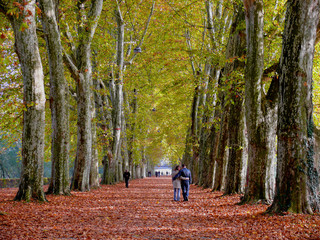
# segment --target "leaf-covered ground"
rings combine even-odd
[[[223,197],[221,192],[212,193],[208,190],[204,190],[195,186],[191,187],[189,202],[173,202],[171,179],[166,177],[159,178],[149,178],[130,181],[128,190],[123,183],[111,186],[103,186],[99,189],[88,192],[73,192],[71,197],[59,196],[48,196],[49,203],[42,203],[34,202],[28,203],[12,201],[18,189],[0,189],[0,239],[320,239],[320,215],[289,214],[284,216],[270,216],[262,214],[268,206],[262,205],[246,205],[242,206],[234,205],[240,200],[238,195]]]

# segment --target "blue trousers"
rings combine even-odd
[[[174,188],[174,200],[176,201],[180,201],[180,188]]]
[[[189,185],[189,180],[182,180],[181,183],[183,197],[186,202],[188,199],[189,193],[190,183]]]

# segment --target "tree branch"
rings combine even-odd
[[[149,26],[151,19],[151,18],[153,14],[155,5],[155,1],[153,1],[149,16],[143,33],[139,44],[137,47],[141,47],[143,43]],[[134,54],[130,60],[126,62],[128,64],[126,65],[132,64],[133,60],[134,60],[138,53],[134,53]]]
[[[191,38],[189,30],[186,30],[186,31],[185,35],[187,44],[189,49],[190,54],[189,55],[190,60],[193,72],[193,76],[196,76],[196,70],[195,68],[194,57],[192,53],[192,47],[190,39],[191,39]]]
[[[265,78],[269,76],[267,75],[273,72],[277,72],[279,66],[279,62],[277,62],[275,63],[266,69],[264,70],[263,74],[263,78]]]
[[[275,74],[272,78],[272,80],[270,86],[266,95],[265,98],[270,105],[274,106],[275,103],[277,103],[279,94],[278,92],[279,90],[279,78],[277,74]],[[277,72],[279,67],[279,62],[277,62],[275,63],[263,71],[263,79],[264,79],[268,78],[270,73],[275,72]]]
[[[279,91],[279,78],[276,74],[274,77],[273,75],[272,81],[269,88],[265,99],[269,102],[269,104],[273,105],[278,101]]]
[[[64,63],[65,63],[69,70],[72,76],[75,80],[79,80],[79,71],[75,64],[73,62],[71,58],[65,51],[65,50],[62,51],[64,52],[63,59]]]
[[[94,35],[96,27],[97,27],[98,21],[99,20],[103,5],[103,0],[92,0],[92,2],[90,10],[88,13],[88,20],[87,25],[88,23],[88,29],[90,41],[91,41]]]
[[[67,37],[68,41],[67,41],[69,46],[70,46],[72,54],[71,53],[71,58],[75,63],[76,48],[74,42],[74,40],[71,33],[70,34],[69,26],[70,25],[66,24],[66,30],[64,31],[63,32],[66,37]]]

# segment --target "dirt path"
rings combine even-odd
[[[173,192],[170,178],[160,177],[162,178],[149,178],[130,181],[128,190],[123,183],[112,186],[103,186],[99,189],[84,193],[78,192],[73,192],[73,196],[69,197],[59,196],[48,196],[49,203],[41,204],[36,202],[26,203],[12,201],[18,189],[0,189],[0,239],[320,239],[320,216],[297,215],[289,214],[285,216],[270,216],[262,215],[267,206],[261,205],[253,206],[249,205],[241,206],[234,205],[239,201],[239,196],[221,197],[221,192],[212,193],[207,190],[192,186],[190,193],[189,202],[173,202]]]

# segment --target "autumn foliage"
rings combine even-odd
[[[121,183],[111,186],[103,186],[99,189],[88,192],[72,192],[72,197],[48,195],[48,203],[29,202],[29,203],[12,201],[18,189],[0,189],[0,239],[134,239],[320,239],[320,215],[289,214],[282,216],[272,216],[263,214],[268,206],[264,205],[237,205],[240,195],[228,196],[222,196],[222,192],[213,192],[195,186],[191,186],[190,198],[189,202],[173,202],[173,192],[170,178],[162,177],[135,180],[131,181],[128,189]]]

